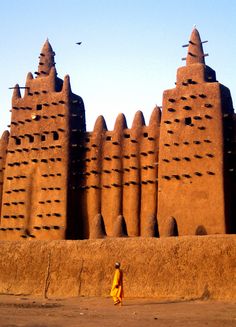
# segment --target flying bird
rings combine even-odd
[[[82,44],[82,42],[78,42],[75,44],[80,45]]]

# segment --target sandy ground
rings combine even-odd
[[[92,298],[84,297],[64,299],[47,299],[47,300],[23,296],[12,296],[0,295],[0,327],[62,327],[66,326],[73,327],[77,326],[90,327],[100,326],[104,327],[109,326],[115,327],[119,326],[140,327],[156,326],[161,327],[167,327],[171,326],[180,327],[200,327],[204,326],[213,327],[236,326],[236,303],[223,302],[201,301],[180,302],[160,301],[153,299],[125,299],[122,307],[118,307],[114,306],[110,298]]]

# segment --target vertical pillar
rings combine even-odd
[[[90,173],[87,180],[87,194],[86,199],[87,223],[85,223],[85,238],[88,238],[90,234],[95,235],[97,234],[91,229],[96,228],[95,220],[97,216],[101,214],[101,180],[102,158],[103,135],[107,129],[105,121],[103,116],[99,116],[96,121],[90,142],[90,146],[89,157],[90,163],[86,166],[90,168],[86,170]]]
[[[0,142],[0,218],[1,220],[2,204],[3,189],[4,173],[6,160],[8,141],[9,143],[9,133],[8,131],[4,131],[4,132],[2,135]]]
[[[123,145],[124,131],[127,127],[125,115],[121,114],[117,117],[112,138],[112,160],[111,183],[111,223],[113,227],[116,220],[117,220],[118,216],[122,215],[122,211],[123,189],[123,166],[122,161]]]
[[[160,127],[160,118],[161,114],[160,109],[156,107],[153,111],[150,120],[148,128],[146,130],[146,137],[144,138],[145,142],[142,150],[145,155],[141,156],[143,164],[142,165],[142,178],[141,185],[142,189],[141,208],[141,236],[148,236],[150,227],[150,221],[155,220],[156,223],[152,225],[154,229],[151,234],[155,236],[158,234],[157,227],[157,204],[158,200],[157,191],[157,187],[158,165],[157,166],[158,158],[159,135]]]

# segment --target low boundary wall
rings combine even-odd
[[[59,297],[90,296],[109,296],[110,289],[114,272],[114,261],[120,261],[124,272],[124,291],[126,297],[154,297],[158,299],[184,300],[203,299],[236,300],[236,235],[218,235],[214,236],[196,236],[159,238],[112,238],[93,240],[69,241],[0,241],[1,254],[0,259],[0,294],[29,295],[52,298]]]

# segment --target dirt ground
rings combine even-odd
[[[176,302],[172,301],[158,301],[154,299],[125,299],[122,307],[118,307],[114,306],[110,298],[94,298],[83,297],[64,299],[42,299],[23,296],[18,296],[0,295],[0,327],[62,327],[66,326],[73,327],[81,326],[86,327],[108,326],[116,327],[120,326],[137,327],[146,327],[150,326],[167,327],[171,326],[180,327],[203,327],[201,326],[215,327],[236,326],[236,303],[223,302],[203,301]]]

